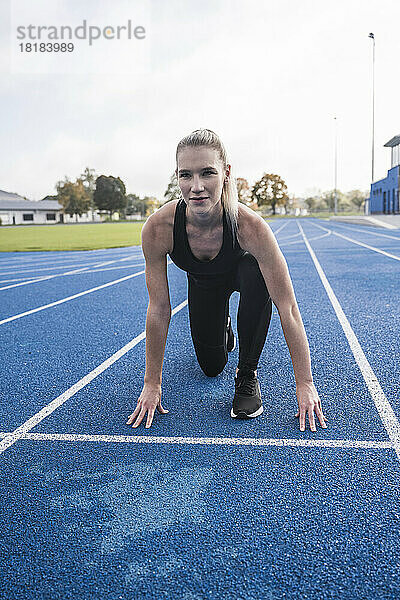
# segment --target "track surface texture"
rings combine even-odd
[[[2,521],[0,537],[0,599],[226,600],[308,600],[396,600],[400,599],[399,520],[400,443],[399,316],[400,231],[315,219],[273,221],[271,225],[287,261],[310,346],[314,379],[329,427],[299,430],[293,369],[276,306],[257,371],[265,410],[257,419],[239,421],[230,417],[239,346],[231,354],[222,374],[208,379],[197,363],[189,331],[186,274],[169,261],[168,276],[173,311],[163,365],[162,401],[169,414],[156,413],[150,429],[125,425],[142,389],[145,366],[145,324],[148,298],[144,274],[144,260],[140,246],[83,252],[0,253],[0,394],[0,462]],[[235,335],[239,293],[234,291],[229,302]]]

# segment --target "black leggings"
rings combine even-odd
[[[191,333],[197,359],[204,373],[211,378],[217,375],[224,369],[228,359],[228,354],[226,346],[226,329],[230,297],[233,291],[240,291],[240,298],[237,319],[239,346],[239,359],[238,368],[247,367],[256,370],[260,356],[264,346],[270,322],[272,311],[272,302],[257,261],[253,255],[247,252],[240,257],[234,270],[215,281],[201,280],[194,275],[188,273],[188,304]]]

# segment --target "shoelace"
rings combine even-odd
[[[237,377],[236,385],[240,392],[251,395],[255,395],[256,391],[256,383],[257,379],[253,371],[247,371]]]

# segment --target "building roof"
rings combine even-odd
[[[57,200],[49,200],[35,201],[27,200],[16,193],[12,193],[0,190],[0,210],[48,210],[61,210],[62,207]]]
[[[392,147],[396,146],[400,144],[400,135],[396,135],[398,136],[395,136],[390,140],[386,143],[385,142],[384,147]]]

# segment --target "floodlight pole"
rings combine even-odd
[[[375,182],[374,181],[374,141],[375,119],[375,40],[374,33],[369,33],[369,38],[373,39],[373,47],[372,70],[372,166],[371,183]]]
[[[334,119],[335,123],[335,166],[334,170],[335,176],[334,200],[334,213],[336,216],[337,212],[337,119],[335,115]]]

